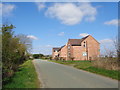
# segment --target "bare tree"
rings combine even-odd
[[[106,57],[111,57],[111,58],[115,56],[115,51],[113,49],[107,48],[104,46],[105,54]]]
[[[25,45],[27,52],[29,52],[30,54],[32,47],[32,40],[31,39],[26,36],[28,35],[20,34],[15,37],[19,38],[21,44]]]
[[[118,54],[119,48],[118,40],[119,42],[118,37],[117,35],[113,40],[112,38],[113,44],[114,48],[115,46],[115,52],[117,56],[119,53]]]
[[[111,44],[112,42],[111,47],[108,48],[107,46],[104,46],[105,54],[105,56],[110,57],[118,57],[119,51],[118,36],[115,36],[117,37],[110,39],[112,40]]]

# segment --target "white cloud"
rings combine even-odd
[[[85,33],[81,33],[80,35],[79,33],[79,36],[84,37],[88,36],[90,34]]]
[[[52,54],[52,50],[53,46],[51,45],[43,45],[45,46],[40,46],[33,48],[32,54],[33,53],[40,53],[46,55],[51,55]]]
[[[98,41],[102,44],[110,43],[114,42],[110,39],[105,39]]]
[[[100,42],[101,54],[104,54],[105,50],[105,48],[109,48],[113,49],[114,45],[113,47],[113,41],[110,39],[105,39],[98,41]]]
[[[47,45],[44,47],[52,47],[52,45]]]
[[[94,21],[95,19],[95,18],[97,11],[95,7],[94,7],[89,3],[82,3],[82,2],[78,4],[72,3],[56,3],[52,6],[48,7],[47,11],[46,11],[45,15],[52,18],[55,18],[61,21],[62,24],[70,25],[74,25],[80,23],[84,17],[86,21]]]
[[[40,2],[36,2],[37,7],[39,11],[45,8],[45,6],[46,8],[45,3]]]
[[[63,32],[61,32],[57,35],[60,36],[64,36],[65,33]]]
[[[0,16],[10,16],[11,15],[13,10],[14,10],[16,6],[12,4],[7,4],[9,3],[6,4],[0,3],[0,11],[3,11],[1,12],[0,12]]]
[[[38,38],[32,35],[29,35],[26,37],[34,40],[38,40]]]
[[[112,19],[114,20],[104,22],[104,24],[109,25],[113,25],[118,26],[118,20],[120,23],[120,20],[116,19]]]
[[[114,51],[112,52],[116,53],[116,51],[114,43],[112,39],[104,39],[99,41],[100,43],[100,47],[101,51],[100,49],[101,53],[100,51],[101,55],[107,55],[108,50],[109,51]]]

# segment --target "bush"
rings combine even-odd
[[[59,57],[56,57],[53,59],[58,60],[59,60]]]
[[[109,70],[120,70],[120,66],[119,68],[118,63],[120,63],[117,59],[111,58],[100,58],[100,59],[93,62],[92,63],[93,66],[99,68],[103,68]]]
[[[2,36],[2,75],[3,85],[9,81],[7,80],[11,79],[9,78],[13,76],[14,72],[16,72],[18,69],[19,65],[23,63],[26,59],[27,61],[28,55],[29,57],[28,50],[28,44],[30,45],[30,43],[28,43],[28,40],[27,36],[23,35],[26,37],[24,37],[20,35],[22,37],[19,37],[15,36],[13,31],[12,31],[15,27],[12,25],[3,25],[2,28],[2,35],[0,32],[0,36]]]

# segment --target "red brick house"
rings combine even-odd
[[[69,60],[95,60],[96,57],[99,57],[100,53],[100,43],[90,35],[87,36],[81,39],[69,39],[66,45],[63,46],[59,48],[53,48],[52,55],[52,59],[56,59],[54,58],[57,57],[60,59]]]
[[[59,57],[59,53],[60,49],[59,51],[60,48],[53,48],[52,53],[52,59],[54,59]]]

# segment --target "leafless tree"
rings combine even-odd
[[[29,52],[30,54],[32,47],[32,40],[31,39],[26,36],[28,35],[20,34],[15,37],[18,37],[20,39],[20,43],[25,45],[27,52]]]
[[[109,48],[106,48],[104,45],[105,55],[107,57],[111,57],[111,58],[115,56],[116,55],[114,50]]]
[[[113,40],[112,38],[113,44],[113,45],[115,48],[115,52],[118,56],[119,47],[118,40],[118,36],[116,36]]]

